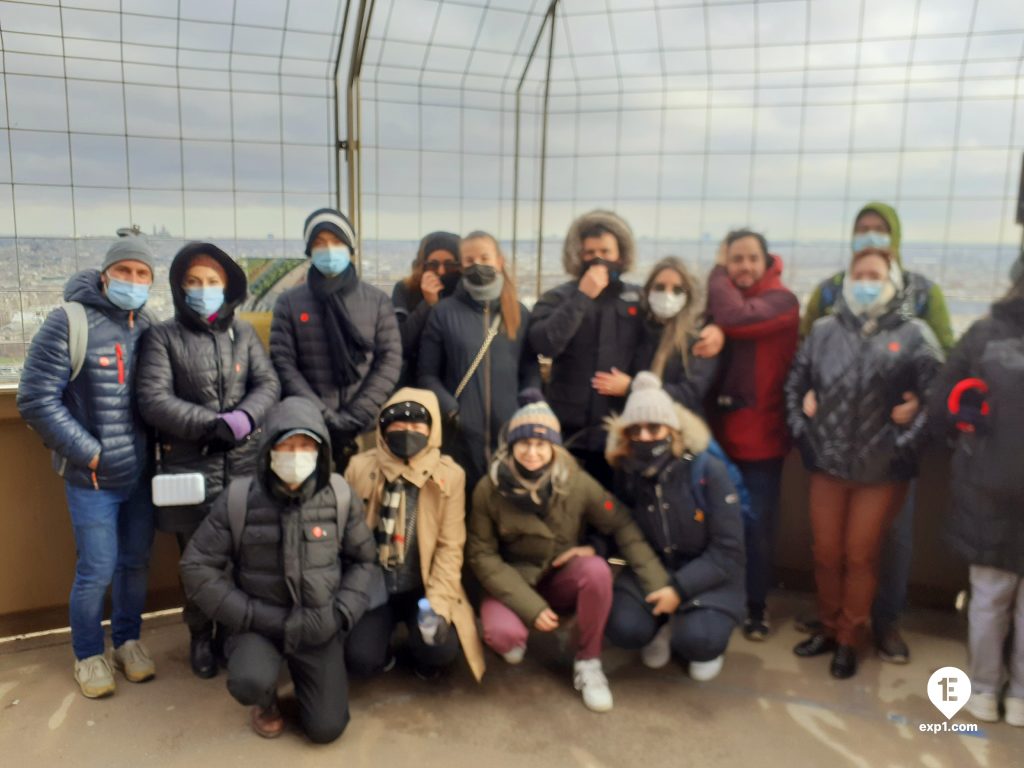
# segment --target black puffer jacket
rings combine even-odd
[[[342,389],[335,382],[331,364],[327,331],[324,322],[324,307],[314,296],[306,283],[293,287],[281,295],[275,304],[270,334],[271,359],[280,378],[283,395],[304,397],[316,403],[332,432],[357,434],[372,425],[382,405],[393,391],[400,375],[402,363],[401,339],[393,307],[382,291],[360,280],[345,300],[350,319],[365,339],[372,341],[373,348],[359,367],[360,381]]]
[[[207,512],[209,506],[232,477],[253,473],[260,430],[268,410],[279,399],[280,389],[277,377],[252,325],[233,316],[237,307],[246,297],[247,284],[244,272],[224,251],[209,243],[191,243],[179,251],[170,267],[170,282],[176,317],[153,327],[142,344],[138,377],[138,402],[143,419],[156,430],[162,463],[158,470],[172,473],[201,472],[205,478],[207,503],[188,507],[157,507],[157,527],[168,532],[191,532]],[[204,253],[217,261],[227,272],[226,300],[212,324],[186,305],[182,281],[193,258]],[[206,440],[218,422],[218,414],[234,410],[244,410],[254,425],[253,431],[231,451],[209,451]]]
[[[694,455],[706,451],[710,438],[708,427],[692,412],[677,407],[681,425],[680,436],[673,446],[673,456],[652,476],[646,476],[629,462],[627,438],[620,420],[613,421],[610,426],[606,451],[609,462],[616,467],[616,494],[632,511],[633,517],[652,549],[657,552],[682,600],[680,610],[711,608],[724,612],[740,623],[746,615],[744,528],[738,494],[723,463],[713,456],[705,457],[703,477],[697,479],[702,489],[704,505],[700,506],[694,492]]]
[[[248,491],[246,515],[238,552],[234,548],[228,513],[227,491],[219,496],[187,547],[179,567],[186,595],[212,619],[237,632],[253,631],[283,641],[285,649],[321,645],[340,631],[349,631],[366,610],[371,581],[380,578],[375,541],[365,522],[361,499],[351,493],[344,531],[338,531],[336,501],[330,482],[331,447],[328,431],[315,405],[300,398],[287,398],[271,410],[264,430],[256,472]],[[297,428],[308,429],[321,436],[317,471],[294,493],[281,486],[270,469],[270,451],[282,434]]]
[[[74,275],[65,286],[64,300],[84,305],[89,322],[88,341],[84,363],[78,377],[72,382],[68,322],[64,308],[53,309],[33,339],[25,361],[16,401],[22,417],[53,451],[53,469],[75,486],[114,489],[132,486],[147,472],[149,454],[145,432],[135,404],[135,382],[137,345],[152,321],[145,311],[132,312],[116,308],[104,295],[98,270],[85,270]],[[100,459],[96,473],[90,471],[87,464],[99,453]]]
[[[903,428],[890,419],[893,407],[903,402],[903,392],[911,391],[925,404],[942,362],[942,353],[933,333],[924,322],[908,315],[903,297],[897,294],[877,320],[866,320],[853,314],[840,295],[835,313],[817,320],[794,360],[785,388],[788,425],[809,470],[820,471],[855,483],[876,484],[906,480],[916,475],[918,456],[928,437],[927,412],[923,407],[914,420]],[[806,417],[801,406],[808,389],[816,393],[817,411],[813,420]]]
[[[452,297],[440,301],[433,309],[422,337],[418,373],[418,386],[432,390],[437,396],[443,414],[458,412],[463,444],[457,458],[466,470],[469,489],[486,473],[491,452],[496,448],[500,429],[518,408],[517,394],[524,388],[540,386],[539,368],[536,355],[526,341],[529,312],[520,304],[521,322],[516,338],[510,339],[502,326],[492,343],[486,356],[457,402],[454,393],[482,345],[496,312],[500,311],[500,303],[497,299],[485,306],[473,299],[460,283]]]
[[[697,337],[690,339],[687,359],[685,363],[681,354],[675,353],[669,356],[662,374],[662,386],[674,401],[703,418],[704,414],[704,401],[719,376],[721,357],[703,358],[693,355],[693,347],[698,341]],[[644,324],[644,331],[636,351],[632,367],[633,373],[650,369],[666,326],[664,326],[648,318]]]
[[[953,350],[935,386],[930,409],[933,428],[941,435],[953,424],[946,402],[954,386],[965,379],[980,378],[988,387],[989,412],[983,429],[974,433],[959,433],[952,462],[953,512],[947,535],[952,547],[970,564],[990,566],[1024,576],[1024,373],[1024,298],[994,304],[990,314],[974,323]]]
[[[536,353],[553,358],[546,398],[560,420],[564,437],[568,440],[582,430],[588,430],[572,442],[571,448],[592,451],[602,451],[604,444],[603,419],[613,411],[621,411],[625,400],[600,395],[592,388],[591,379],[596,371],[610,371],[612,366],[631,374],[634,354],[643,334],[639,286],[615,281],[595,299],[590,299],[578,289],[579,280],[573,280],[547,292],[533,308],[529,329],[529,342]]]

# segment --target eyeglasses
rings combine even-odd
[[[447,272],[460,272],[460,266],[456,261],[448,260],[444,261],[440,260],[429,260],[425,262],[425,267],[426,271],[435,272],[439,272],[443,269]]]
[[[670,286],[664,283],[656,282],[651,286],[651,292],[665,292],[670,291],[676,295],[681,295],[685,293],[685,289],[681,286],[676,285],[674,286]]]
[[[625,433],[629,439],[635,440],[647,435],[654,439],[662,439],[667,433],[668,429],[664,424],[644,423],[631,425],[625,429]]]

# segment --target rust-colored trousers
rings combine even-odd
[[[809,500],[819,613],[827,634],[843,645],[857,646],[864,636],[878,584],[878,560],[885,533],[906,495],[908,486],[906,482],[871,485],[859,485],[817,471],[810,478]]]

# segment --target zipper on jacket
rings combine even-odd
[[[661,483],[657,481],[655,488],[658,512],[662,526],[663,535],[665,540],[665,545],[663,549],[664,554],[669,555],[673,551],[670,534],[668,519],[665,513],[664,508],[662,489]]]
[[[125,384],[125,365],[122,345],[116,342],[115,346],[118,374],[118,383],[122,385]]]

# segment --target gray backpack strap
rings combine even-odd
[[[333,472],[330,477],[330,484],[336,500],[336,512],[338,541],[340,545],[344,538],[344,533],[347,525],[347,521],[351,499],[351,491],[350,487],[341,475]]]
[[[249,477],[243,477],[232,480],[228,487],[227,492],[228,521],[233,543],[233,553],[237,554],[240,549],[242,534],[244,529],[247,509],[247,499],[251,481]]]
[[[66,314],[68,322],[68,334],[71,369],[70,381],[76,380],[84,364],[88,342],[88,317],[84,305],[78,302],[66,302],[61,305]]]

